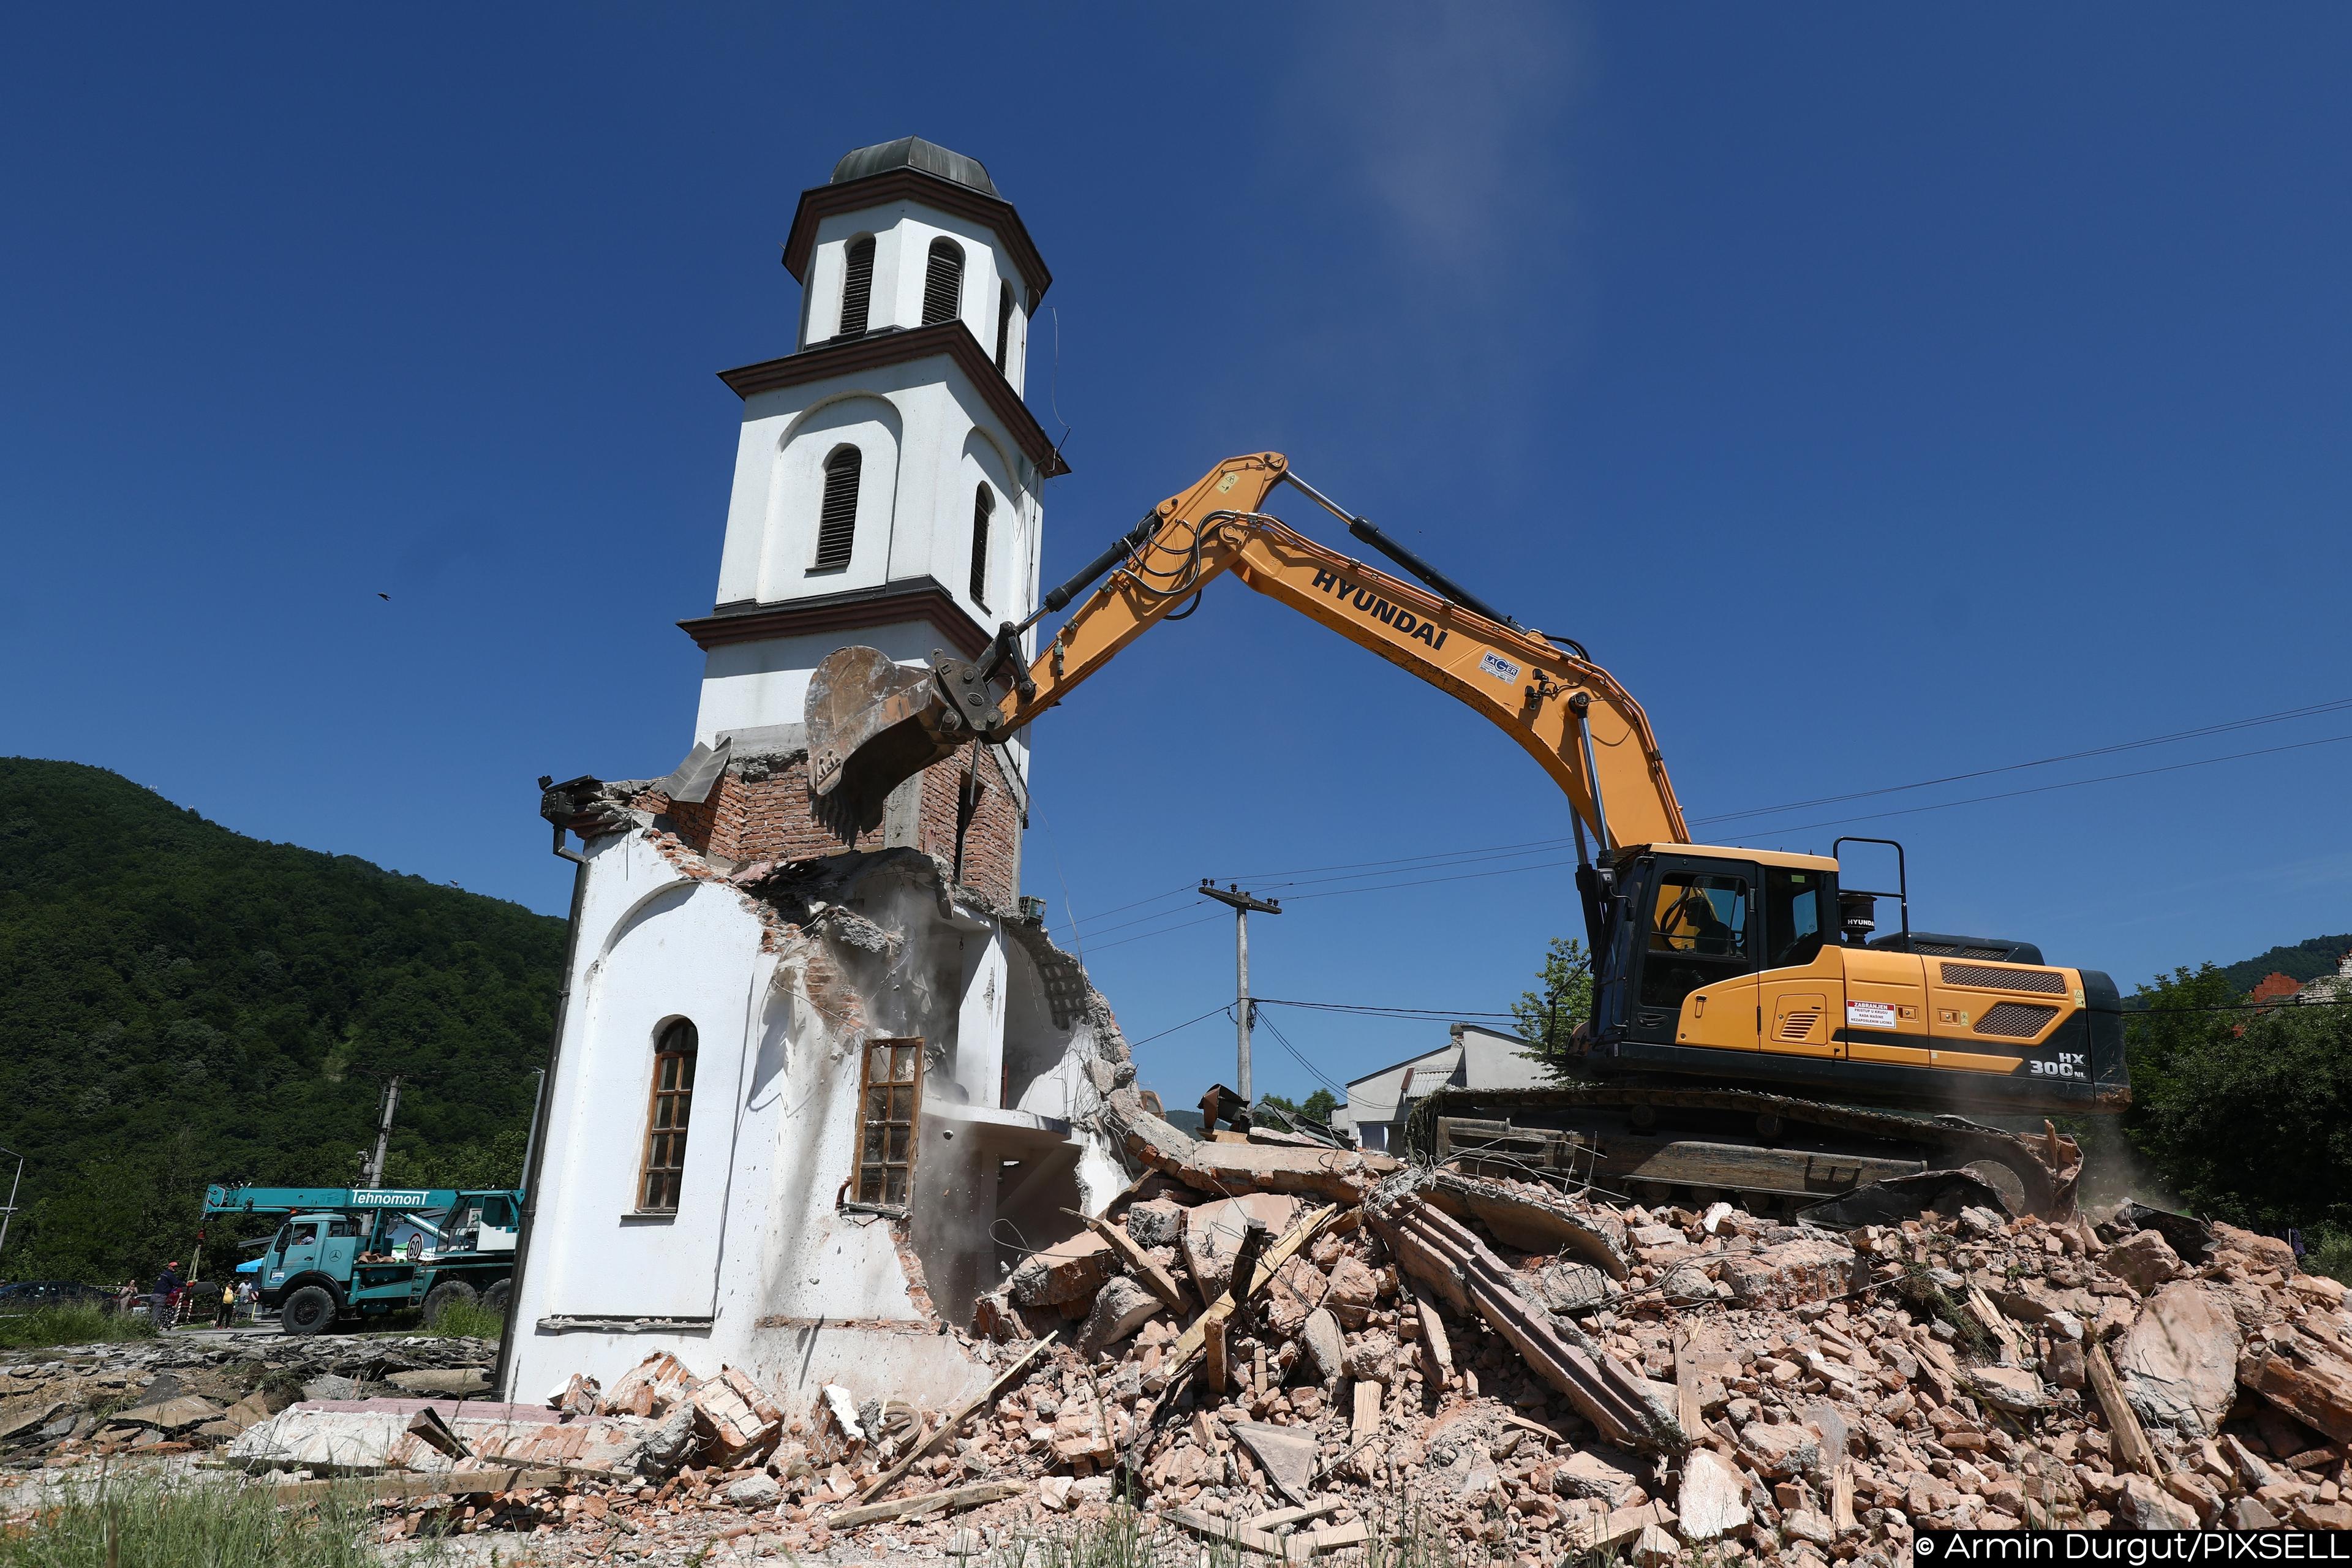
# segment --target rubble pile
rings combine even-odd
[[[168,1454],[208,1451],[302,1399],[358,1399],[371,1394],[463,1396],[487,1391],[498,1347],[491,1342],[450,1337],[240,1336],[228,1340],[166,1335],[157,1340],[26,1352],[0,1364],[0,1464],[17,1468],[125,1453]]]
[[[537,1405],[310,1396],[253,1426],[215,1456],[295,1491],[330,1475],[392,1476],[385,1536],[522,1530],[561,1551],[656,1562],[710,1553],[971,1554],[1131,1502],[1154,1531],[1296,1563],[1417,1529],[1465,1557],[1547,1565],[1600,1549],[1658,1565],[1698,1549],[1727,1562],[1893,1564],[1922,1528],[2352,1528],[2352,1321],[2335,1280],[2301,1273],[2284,1242],[2127,1205],[2101,1215],[2011,1216],[1980,1180],[1905,1178],[1783,1224],[1731,1206],[1645,1207],[1476,1167],[1405,1168],[1381,1155],[1234,1136],[1192,1140],[1126,1100],[1125,1145],[1146,1173],[1071,1239],[1019,1259],[961,1338],[993,1382],[953,1408],[925,1409],[835,1384],[787,1400],[738,1367],[699,1376],[674,1355],[655,1353],[608,1389],[578,1376]]]

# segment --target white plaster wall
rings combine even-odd
[[[772,604],[928,576],[939,582],[982,625],[1024,620],[1036,603],[1036,542],[1043,508],[1032,490],[1034,472],[967,378],[943,355],[757,395],[746,400],[716,602]],[[851,566],[845,572],[811,574],[824,457],[846,438],[896,449],[895,465],[868,448],[862,475],[858,530]],[[1022,565],[985,611],[969,597],[971,499],[967,466],[973,482],[984,476],[999,489],[1000,514],[1022,537],[1005,553]]]
[[[919,326],[929,247],[940,237],[954,240],[965,253],[959,316],[984,352],[993,357],[998,311],[1004,297],[1000,283],[1011,283],[1011,315],[1004,374],[1017,394],[1024,389],[1027,333],[1025,283],[992,228],[915,202],[901,201],[827,217],[820,222],[808,271],[803,349],[825,342],[839,333],[848,242],[868,233],[877,240],[867,330]]]
[[[735,1116],[756,1010],[772,963],[760,952],[760,926],[730,889],[686,880],[635,834],[601,838],[592,847],[570,1010],[549,1122],[532,1257],[518,1321],[528,1322],[543,1313],[706,1315],[711,1312],[725,1196],[732,1172]],[[679,1211],[667,1218],[639,1217],[636,1202],[656,1034],[668,1018],[692,1018],[698,1035],[696,1086]]]
[[[923,666],[942,640],[937,629],[920,621],[859,629],[854,635],[828,632],[721,646],[708,652],[694,739],[713,745],[722,731],[803,721],[806,689],[815,663],[850,640],[877,647],[902,665]]]
[[[776,602],[812,594],[827,594],[881,584],[891,554],[902,438],[899,411],[888,398],[853,395],[827,401],[794,423],[771,466],[766,513],[771,522],[762,533],[756,597],[762,602]],[[858,447],[862,459],[851,558],[845,566],[820,569],[814,566],[826,475],[824,466],[844,447]]]
[[[992,927],[986,931],[965,937],[963,988],[958,1020],[954,1080],[962,1089],[967,1104],[996,1109],[1003,1087],[1003,1032],[1009,980],[1003,936]]]

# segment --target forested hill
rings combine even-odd
[[[0,1261],[0,1278],[78,1278],[109,1283],[190,1253],[202,1189],[211,1180],[338,1185],[353,1179],[385,1074],[405,1075],[391,1163],[394,1180],[487,1184],[515,1181],[550,1026],[564,937],[562,921],[355,859],[244,837],[108,771],[63,762],[0,757],[0,1142],[26,1156],[20,1211]]]
[[[2234,991],[2244,994],[2273,973],[2283,973],[2300,983],[2334,973],[2345,953],[2352,951],[2352,935],[2314,937],[2293,946],[2277,946],[2262,954],[2226,966],[2221,971]]]

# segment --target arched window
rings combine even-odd
[[[1000,287],[999,310],[996,330],[994,362],[996,367],[1002,374],[1006,372],[1009,336],[1009,325],[1013,308],[1014,298],[1010,283],[1002,283]]]
[[[929,249],[921,321],[924,326],[955,320],[959,314],[964,256],[960,247],[949,239],[936,239]]]
[[[852,556],[863,454],[856,446],[843,446],[824,461],[825,478],[813,571],[823,572],[845,568]]]
[[[987,574],[986,571],[990,522],[993,508],[992,493],[987,484],[977,486],[973,518],[971,564],[970,595],[975,604],[984,610],[988,607],[986,593]]]
[[[861,335],[867,331],[876,245],[873,236],[864,236],[852,240],[846,247],[846,265],[838,335],[847,338]]]
[[[698,1033],[692,1022],[679,1017],[664,1026],[656,1043],[648,1121],[642,1168],[638,1205],[639,1212],[673,1212],[678,1207],[681,1179],[686,1152],[698,1047]]]

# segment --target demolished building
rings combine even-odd
[[[1104,1096],[1133,1077],[1111,1013],[1018,894],[1028,750],[1021,739],[911,778],[892,795],[877,830],[846,848],[811,819],[803,710],[812,668],[835,647],[859,642],[916,665],[941,647],[970,656],[1037,603],[1043,480],[1064,468],[1022,401],[1027,321],[1051,279],[1019,216],[977,162],[910,137],[854,152],[799,202],[783,261],[803,289],[795,352],[722,374],[744,404],[715,609],[680,625],[707,656],[692,752],[662,779],[542,781],[541,810],[577,870],[562,1005],[540,1117],[501,1389],[532,1397],[580,1373],[612,1382],[651,1352],[670,1352],[706,1373],[735,1365],[787,1392],[855,1373],[862,1390],[940,1396],[987,1379],[954,1333],[1022,1253],[1064,1237],[1126,1182],[1114,1145],[1096,1126]]]

